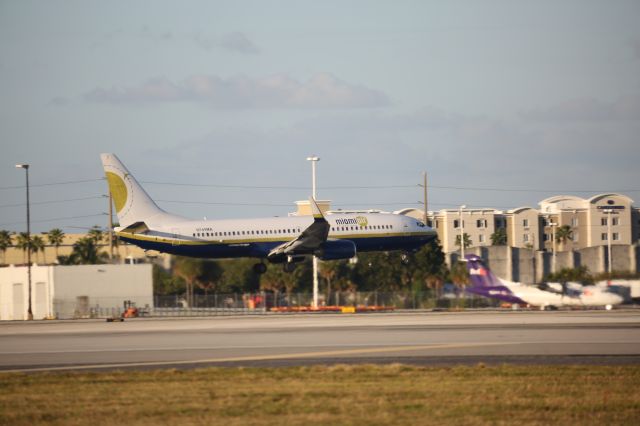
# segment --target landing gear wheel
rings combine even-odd
[[[263,263],[258,263],[253,266],[253,270],[256,274],[260,275],[265,273],[267,269],[267,266]]]
[[[285,263],[284,262],[283,267],[284,272],[289,273],[293,272],[295,269],[297,265],[294,263]]]

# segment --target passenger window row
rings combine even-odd
[[[199,232],[193,233],[193,237],[217,237],[238,236],[261,235],[276,235],[300,233],[302,229],[298,228],[290,228],[286,229],[264,230],[227,231],[209,232]]]
[[[368,225],[363,227],[357,226],[341,226],[333,227],[332,226],[331,231],[335,232],[346,231],[369,230],[370,230],[393,229],[393,225],[372,225],[370,226]]]
[[[235,231],[202,232],[194,232],[192,237],[225,237],[234,236],[277,235],[300,233],[302,229],[298,228],[290,228],[286,229],[265,230]],[[363,227],[357,226],[341,226],[331,227],[331,231],[335,232],[348,231],[378,230],[393,229],[393,225],[368,225]]]

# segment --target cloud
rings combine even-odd
[[[242,33],[236,32],[234,33],[227,34],[220,39],[219,44],[222,48],[242,53],[249,54],[256,54],[260,52],[257,46]]]
[[[55,106],[67,106],[71,104],[71,100],[65,97],[63,97],[57,96],[59,97],[55,97],[50,100],[49,104]]]
[[[388,109],[361,109],[345,111],[319,110],[276,125],[247,121],[240,124],[213,124],[207,133],[187,138],[173,146],[155,147],[153,153],[144,153],[152,175],[151,167],[173,170],[182,166],[174,180],[224,183],[240,185],[304,186],[310,182],[310,170],[306,157],[313,153],[322,158],[319,168],[320,197],[332,199],[335,206],[350,208],[371,208],[382,202],[402,202],[402,205],[381,207],[393,209],[415,205],[422,195],[420,188],[412,185],[421,182],[421,172],[427,170],[431,187],[429,195],[432,208],[454,207],[463,204],[479,207],[513,208],[523,205],[535,206],[542,199],[568,190],[621,191],[640,179],[637,169],[637,136],[640,132],[640,121],[560,122],[541,122],[459,114],[432,107],[402,113],[394,113]],[[279,189],[271,191],[239,192],[238,200],[258,200],[265,203],[282,203],[308,197],[308,190],[294,191]],[[347,186],[401,186],[390,188],[336,190],[328,188]],[[505,191],[481,191],[452,188],[500,188]],[[282,207],[271,210],[274,215],[282,214]],[[177,194],[173,199],[190,199],[183,194]],[[235,196],[229,192],[219,193],[223,198]],[[200,192],[192,198],[211,196]]]
[[[640,59],[640,40],[635,40],[630,43],[635,57],[636,59]]]
[[[280,74],[262,78],[253,79],[243,75],[226,79],[217,76],[205,75],[192,76],[181,82],[175,83],[165,78],[154,78],[138,86],[121,88],[113,87],[109,89],[97,88],[85,94],[84,98],[86,102],[121,104],[140,104],[182,102],[192,102],[206,104],[216,108],[240,109],[263,108],[361,108],[385,106],[390,104],[389,98],[382,92],[359,85],[347,83],[328,73],[318,73],[305,82],[300,82],[284,74]]]
[[[193,38],[197,46],[207,51],[210,51],[216,48],[220,48],[238,53],[247,54],[256,54],[260,53],[259,47],[243,33],[239,32],[232,32],[216,38],[207,37],[199,33],[194,36]]]
[[[523,119],[534,121],[551,122],[603,121],[640,120],[640,95],[621,97],[612,103],[590,98],[574,99],[548,108],[536,109],[520,113]]]

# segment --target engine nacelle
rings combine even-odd
[[[322,246],[322,248],[316,251],[314,254],[322,260],[336,260],[353,258],[356,254],[356,246],[351,240],[327,240]]]

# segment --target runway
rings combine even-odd
[[[414,313],[275,315],[201,318],[193,319],[136,319],[111,323],[100,320],[0,323],[0,371],[46,371],[175,368],[189,368],[207,366],[279,366],[338,363],[401,362],[426,365],[492,363],[637,364],[640,360],[640,312],[633,310],[610,311],[502,312],[426,312]]]

